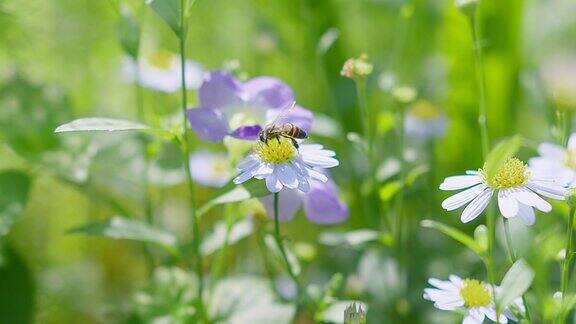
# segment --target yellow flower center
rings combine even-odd
[[[480,172],[483,178],[487,185],[494,189],[510,188],[525,184],[528,179],[529,173],[527,167],[523,162],[516,158],[510,158],[498,169],[496,173],[492,178],[488,178],[484,170],[480,169]]]
[[[470,307],[486,306],[490,303],[491,299],[490,291],[488,289],[484,284],[479,281],[475,279],[465,279],[464,284],[460,290],[460,295],[465,302],[465,306]]]
[[[169,69],[172,63],[173,55],[173,54],[167,51],[159,51],[147,57],[147,60],[150,65],[160,69],[165,70]]]
[[[565,155],[564,159],[564,163],[567,167],[572,169],[576,169],[576,151],[575,151],[571,149],[567,149]]]
[[[270,139],[265,143],[258,141],[255,146],[254,150],[260,157],[264,161],[277,164],[284,163],[289,161],[293,159],[296,155],[297,151],[291,140],[289,138],[281,137]]]
[[[415,103],[410,110],[410,114],[415,117],[420,119],[429,120],[434,119],[440,116],[440,111],[433,105],[429,101],[420,100]]]

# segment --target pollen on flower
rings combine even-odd
[[[165,70],[169,68],[171,66],[173,55],[172,53],[165,51],[158,51],[147,58],[150,65]]]
[[[490,292],[486,286],[478,280],[474,279],[465,279],[462,288],[460,288],[460,295],[465,302],[465,306],[470,307],[474,307],[485,306],[489,304],[491,300]]]
[[[297,153],[297,149],[292,143],[291,139],[283,137],[269,139],[266,143],[259,141],[257,142],[254,149],[255,151],[263,161],[278,164],[287,162],[291,160],[295,157]]]
[[[510,188],[525,184],[528,179],[529,173],[527,166],[523,162],[516,158],[509,158],[497,171],[493,177],[489,178],[484,170],[480,168],[480,172],[484,180],[488,186],[495,189]]]
[[[427,101],[421,100],[414,103],[410,111],[411,115],[418,118],[427,120],[431,120],[441,116],[441,112],[433,105]]]

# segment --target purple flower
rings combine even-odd
[[[206,74],[204,81],[199,90],[199,107],[188,110],[188,116],[192,129],[201,139],[212,142],[221,141],[226,135],[241,139],[255,140],[263,126],[271,122],[285,109],[289,108],[294,103],[294,96],[291,88],[283,82],[276,78],[263,76],[254,78],[242,83],[228,72],[224,71],[213,71]],[[313,117],[312,112],[297,105],[282,119],[282,123],[293,123],[306,131],[310,130]]]
[[[306,216],[311,221],[318,224],[331,224],[340,223],[346,220],[349,215],[347,205],[338,198],[338,188],[331,179],[324,183],[318,180],[313,180],[309,182],[311,187],[309,191],[305,193],[295,189],[284,188],[279,194],[279,219],[284,222],[292,219],[295,214],[300,208],[303,205]],[[274,212],[274,199],[273,194],[260,199],[268,214],[273,218]]]

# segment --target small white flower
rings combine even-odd
[[[576,133],[570,136],[567,147],[565,148],[559,145],[551,143],[543,143],[538,146],[538,152],[540,156],[532,158],[528,161],[531,168],[543,174],[554,175],[569,184],[569,188],[576,186]]]
[[[407,135],[417,138],[432,138],[441,137],[446,132],[447,124],[447,120],[446,116],[429,102],[421,100],[415,103],[408,112],[405,121],[405,130]]]
[[[137,62],[129,57],[124,57],[122,61],[121,70],[122,79],[126,82],[136,82],[136,69],[138,69],[139,83],[144,87],[159,91],[168,92],[174,92],[179,90],[181,86],[181,73],[180,58],[174,54],[161,51],[152,55],[142,58]],[[204,71],[198,63],[190,60],[185,60],[186,82],[186,89],[197,89],[201,86],[204,76]]]
[[[434,306],[439,309],[451,311],[459,309],[464,309],[466,314],[462,322],[464,324],[482,324],[486,316],[496,323],[496,310],[492,290],[490,285],[475,279],[462,279],[455,275],[449,275],[449,281],[444,281],[430,277],[428,283],[436,288],[428,288],[424,289],[423,298],[434,302]],[[499,317],[498,323],[507,323],[509,319],[516,320],[516,319],[507,308]],[[519,312],[524,312],[524,306],[520,298],[514,301],[514,306]],[[500,287],[495,287],[498,294],[500,290]]]
[[[291,139],[280,137],[277,139],[270,139],[265,143],[257,141],[251,154],[239,163],[237,168],[240,173],[234,180],[234,183],[239,184],[244,182],[252,178],[261,179],[265,179],[268,190],[274,193],[278,192],[285,187],[292,189],[298,188],[300,191],[307,192],[310,190],[310,180],[314,179],[325,182],[329,179],[324,174],[314,169],[332,168],[340,163],[334,158],[335,152],[323,149],[323,146],[316,144],[300,145],[298,149],[293,145]]]
[[[510,158],[505,162],[491,179],[487,179],[485,172],[481,169],[477,171],[467,171],[466,175],[448,177],[440,185],[440,190],[454,190],[467,189],[444,200],[441,206],[450,212],[467,204],[461,215],[461,221],[465,223],[469,222],[481,214],[488,205],[493,194],[497,193],[499,210],[506,219],[518,216],[527,225],[535,224],[535,216],[533,207],[543,212],[549,212],[552,206],[538,195],[560,200],[564,200],[566,189],[557,179],[537,174],[535,170],[531,170],[521,161],[516,158]]]
[[[229,163],[227,154],[222,152],[213,152],[204,150],[200,150],[193,153],[190,157],[190,169],[192,178],[197,182],[205,186],[220,187],[227,183],[231,177],[231,169]]]

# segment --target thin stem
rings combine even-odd
[[[298,286],[300,291],[299,278],[294,272],[288,258],[282,239],[280,231],[279,212],[279,193],[274,193],[274,237],[280,251],[288,273],[295,283],[299,285]]]
[[[483,58],[479,32],[475,15],[470,15],[470,22],[472,34],[475,59],[476,81],[478,89],[479,110],[478,123],[480,128],[483,157],[485,159],[489,151],[489,138],[487,124],[487,119],[485,83],[485,78],[483,66]]]
[[[486,97],[485,84],[485,78],[483,66],[483,58],[479,30],[477,24],[477,12],[468,16],[471,28],[475,61],[476,81],[478,93],[479,109],[478,121],[481,137],[483,159],[486,160],[490,148],[487,121]],[[495,225],[495,210],[493,206],[489,206],[487,212],[488,244],[488,256],[489,262],[486,262],[488,275],[493,292],[495,292],[496,282],[496,278],[494,256],[494,245],[496,232]],[[499,319],[500,311],[497,299],[495,299],[497,320]]]
[[[561,285],[562,299],[563,304],[566,299],[566,295],[568,291],[568,288],[570,280],[570,269],[572,257],[572,245],[573,237],[574,229],[573,231],[574,216],[576,209],[575,207],[571,207],[569,212],[568,227],[567,226],[566,243],[565,256],[562,269]],[[567,314],[561,315],[564,319]]]
[[[179,41],[180,53],[181,75],[181,83],[183,136],[181,144],[186,175],[186,180],[189,193],[189,203],[191,211],[192,220],[193,242],[193,252],[195,259],[196,272],[198,277],[198,281],[197,300],[200,317],[202,322],[208,322],[203,300],[204,282],[202,259],[200,251],[201,235],[200,231],[199,218],[197,213],[194,195],[195,190],[190,168],[190,151],[189,132],[187,122],[187,112],[186,68],[185,41],[186,37],[185,4],[185,0],[180,0],[180,30]]]
[[[517,261],[517,256],[514,248],[512,244],[511,236],[509,226],[509,222],[507,218],[503,218],[503,222],[505,233],[505,237],[508,251],[509,255],[510,263],[513,264]],[[525,309],[525,316],[526,320],[530,323],[532,323],[532,321],[528,304],[525,296],[523,293],[522,298],[522,299]]]

